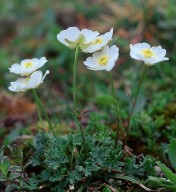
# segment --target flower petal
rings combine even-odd
[[[59,41],[63,44],[70,47],[71,48],[73,48],[77,45],[75,44],[79,39],[80,33],[81,33],[79,29],[76,27],[69,27],[68,29],[64,30],[61,31],[57,36],[58,41]],[[73,45],[70,44],[69,41],[74,43],[73,44]]]
[[[22,73],[22,68],[20,64],[19,64],[16,63],[12,65],[10,69],[9,67],[10,72],[18,74]]]
[[[87,60],[83,62],[85,66],[86,65],[87,67],[94,68],[95,68],[99,66],[95,61],[93,57],[89,57],[86,59]]]
[[[119,49],[116,45],[110,47],[106,46],[100,51],[94,53],[92,57],[88,57],[84,63],[84,65],[86,65],[88,69],[96,71],[100,70],[104,70],[109,71],[114,67],[115,63],[118,58],[119,54]]]
[[[164,48],[163,50],[161,46],[154,47],[150,47],[150,45],[146,43],[137,43],[139,44],[131,45],[130,46],[130,56],[135,59],[145,61],[143,62],[147,65],[153,65],[159,62],[164,61],[169,59],[165,57],[166,53],[166,51]]]
[[[18,78],[15,82],[11,82],[9,87],[7,88],[10,90],[14,92],[25,91],[26,89],[25,88],[25,84],[21,83],[19,79]]]
[[[33,73],[32,74],[29,80],[26,85],[27,90],[28,89],[32,89],[37,87],[41,84],[42,80],[42,72],[40,71],[36,71]]]
[[[108,32],[107,32],[103,35],[98,36],[88,47],[82,49],[83,52],[88,53],[92,53],[96,51],[99,51],[100,50],[110,42],[112,38],[113,32],[113,28],[110,28],[112,29]]]
[[[42,79],[42,83],[45,78],[48,73],[49,75],[49,70],[47,70],[43,76]]]
[[[87,44],[91,42],[96,39],[96,38],[99,34],[99,32],[86,29],[82,29],[84,30],[81,30],[81,33],[84,37],[84,42],[82,43]]]
[[[47,61],[45,57],[41,57],[40,59],[36,58],[30,59],[25,59],[21,61],[21,64],[14,64],[10,67],[12,68],[9,68],[10,72],[24,76],[30,75],[31,73],[35,71],[39,68],[43,66]]]
[[[109,47],[107,46],[105,46],[102,50],[97,52],[93,53],[93,58],[97,60],[98,59],[102,56],[105,55],[109,55]]]
[[[119,53],[119,48],[115,45],[114,45],[110,47],[109,51],[110,53],[109,54],[111,55],[110,60],[112,61],[116,61],[118,59]]]

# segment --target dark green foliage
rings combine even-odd
[[[132,131],[130,134],[131,136],[136,138],[140,138],[140,140],[143,144],[141,151],[148,153],[149,152],[154,155],[159,156],[165,159],[166,150],[165,146],[163,149],[163,146],[167,144],[170,140],[171,137],[175,137],[176,135],[176,121],[174,117],[175,115],[175,110],[176,106],[175,101],[175,90],[171,90],[167,91],[162,91],[155,93],[151,96],[151,100],[147,108],[140,113],[141,114],[136,114],[133,119],[133,122]]]
[[[87,131],[86,136],[86,151],[83,151],[80,134],[75,134],[56,137],[43,133],[40,134],[35,137],[33,142],[34,152],[31,158],[26,164],[30,163],[30,165],[24,169],[22,162],[23,157],[22,152],[17,150],[17,148],[9,147],[12,154],[12,158],[16,159],[15,164],[19,164],[18,177],[15,181],[7,175],[15,174],[10,168],[11,166],[8,158],[1,153],[2,158],[1,167],[2,171],[1,175],[8,184],[8,191],[13,191],[9,189],[29,191],[38,191],[40,190],[45,191],[49,190],[54,192],[57,191],[66,191],[73,185],[75,191],[87,191],[92,186],[98,186],[103,189],[103,183],[109,184],[109,180],[113,178],[123,178],[122,184],[129,181],[136,183],[138,185],[141,181],[139,180],[146,180],[148,176],[155,176],[154,164],[155,164],[153,159],[149,157],[142,158],[138,160],[136,158],[125,155],[120,144],[114,150],[114,141],[111,137],[109,132],[91,135]],[[117,188],[119,184],[118,179],[114,179],[114,187]],[[24,172],[28,170],[28,174]]]
[[[172,166],[175,170],[176,172],[176,139],[174,138],[172,138],[170,144],[168,146],[168,151],[169,159],[172,165]]]
[[[158,161],[157,164],[160,168],[166,178],[161,178],[150,176],[149,177],[149,183],[152,185],[162,186],[163,187],[169,189],[174,192],[175,192],[176,188],[176,174],[169,168],[165,165]],[[168,146],[168,154],[170,162],[175,170],[176,170],[176,155],[175,151],[176,147],[176,140],[173,138],[171,138],[171,141],[169,145]]]

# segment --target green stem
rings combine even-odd
[[[42,123],[43,119],[42,121],[42,118],[40,110],[40,106],[39,106],[35,97],[33,93],[33,97],[34,97],[37,109],[37,111],[38,117],[40,122]]]
[[[86,145],[85,140],[84,131],[80,121],[78,119],[78,123],[81,134],[83,146],[85,153],[86,151]]]
[[[129,132],[131,125],[131,121],[132,117],[136,104],[139,92],[140,88],[142,83],[147,69],[147,64],[146,66],[145,64],[144,69],[141,76],[137,89],[135,96],[135,97],[132,108],[130,112],[129,117],[128,127],[126,128],[128,128],[127,132]]]
[[[77,81],[76,81],[77,67],[78,60],[79,46],[77,46],[75,52],[74,64],[73,73],[73,99],[74,107],[76,110],[77,112],[77,107],[76,92],[77,92],[76,85]]]
[[[71,149],[71,155],[70,164],[71,172],[73,168],[73,164],[74,152],[74,148]]]
[[[86,150],[85,140],[84,131],[81,125],[81,123],[79,119],[79,115],[77,103],[77,96],[76,98],[77,92],[76,83],[77,83],[76,79],[77,71],[78,55],[79,51],[79,46],[77,46],[75,52],[74,64],[73,73],[73,97],[74,109],[76,112],[76,120],[81,133],[82,141],[84,150]]]
[[[111,86],[112,92],[113,97],[116,110],[118,120],[117,123],[116,133],[115,144],[115,148],[117,145],[119,133],[119,131],[118,127],[120,127],[121,132],[123,129],[123,131],[126,129],[124,129],[120,115],[120,111],[118,103],[116,97],[116,93],[112,77],[111,72],[108,72],[109,77]]]
[[[54,129],[46,112],[37,94],[34,88],[33,90],[32,90],[35,101],[36,101],[37,107],[39,106],[47,121],[50,129],[54,136]]]

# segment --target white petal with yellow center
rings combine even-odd
[[[92,57],[88,57],[84,62],[84,66],[85,64],[87,68],[95,71],[102,70],[110,71],[114,66],[117,59],[118,59],[119,53],[119,48],[116,46],[114,45],[110,47],[106,46],[100,51],[94,53]]]
[[[109,56],[105,55],[101,57],[100,57],[98,61],[99,65],[104,66],[106,66],[108,63],[108,57]]]
[[[130,56],[135,59],[143,61],[146,65],[154,65],[154,64],[162,61],[169,60],[166,56],[165,58],[166,52],[167,51],[160,46],[154,47],[150,47],[150,45],[146,43],[138,43],[134,45],[131,44],[130,47]]]
[[[103,35],[98,36],[94,41],[92,41],[90,45],[85,48],[82,49],[83,52],[88,53],[92,53],[100,50],[107,45],[109,45],[107,44],[111,41],[113,33],[113,28],[110,28],[112,29],[108,32],[107,32]]]
[[[14,92],[26,91],[30,89],[35,89],[42,83],[45,78],[48,73],[49,75],[49,70],[47,70],[43,76],[41,71],[36,71],[31,74],[31,76],[24,78],[20,78],[15,81],[16,82],[11,82],[9,88],[8,86],[9,90],[10,90]]]
[[[20,64],[16,64],[18,63],[12,65],[10,69],[9,67],[10,72],[23,76],[27,76],[29,75],[44,65],[47,61],[45,57],[43,57],[39,59],[38,58],[28,59],[22,60]]]
[[[26,62],[24,65],[25,68],[30,68],[34,65],[33,64],[30,60],[30,62]]]
[[[103,41],[103,39],[101,38],[97,38],[96,40],[91,43],[91,45],[101,44]]]
[[[77,46],[81,46],[79,47],[84,48],[86,47],[93,41],[94,41],[99,34],[96,30],[95,32],[87,29],[82,29],[81,31],[76,27],[70,27],[65,30],[61,31],[57,36],[58,41],[59,41],[66,46],[72,49],[73,49]]]
[[[141,54],[146,58],[152,58],[150,57],[156,56],[156,54],[148,48],[143,50],[142,49]]]

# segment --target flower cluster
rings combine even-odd
[[[113,29],[103,35],[100,35],[99,37],[99,32],[95,31],[96,32],[86,29],[84,29],[80,31],[78,28],[74,27],[70,27],[67,29],[62,31],[57,35],[57,39],[63,44],[72,49],[73,49],[77,46],[79,46],[83,52],[88,53],[92,53],[101,49],[111,41],[113,32]]]
[[[110,71],[114,67],[119,55],[119,48],[115,45],[109,47],[108,45],[112,39],[113,32],[113,28],[109,29],[111,30],[102,35],[99,34],[99,32],[86,29],[79,30],[77,27],[70,27],[67,29],[62,31],[57,35],[57,39],[63,44],[68,47],[72,49],[79,47],[83,53],[93,53],[93,55],[89,57],[83,62],[85,66],[89,69],[94,71],[103,70]],[[23,76],[14,82],[10,82],[9,90],[14,91],[12,92],[24,91],[37,88],[43,81],[46,76],[49,72],[48,69],[44,75],[43,75],[41,71],[36,71],[41,67],[48,61],[43,57],[39,59],[35,58],[22,60],[20,64],[15,63],[9,68],[10,72]],[[138,43],[134,45],[130,44],[130,56],[135,59],[143,61],[146,65],[150,66],[162,61],[169,60],[165,56],[167,51],[160,46],[156,47],[152,47],[146,43]]]
[[[89,53],[93,53],[92,57],[88,57],[83,63],[88,69],[96,71],[100,70],[104,70],[109,71],[114,67],[116,61],[117,61],[119,54],[119,49],[118,47],[114,45],[110,47],[108,45],[109,43],[112,39],[113,32],[113,28],[108,32],[104,33],[106,34],[100,35],[96,30],[95,32],[87,29],[84,29],[80,31],[78,28],[74,27],[70,27],[67,29],[62,31],[57,35],[57,39],[63,44],[72,49],[76,48],[78,45],[82,51],[82,52]],[[150,45],[146,43],[138,43],[134,45],[130,44],[130,56],[135,59],[143,61],[146,65],[150,66],[162,61],[168,60],[168,58],[164,56],[166,55],[166,50],[161,47],[162,46],[154,47],[150,47]]]
[[[47,61],[45,57],[41,57],[43,58],[37,59],[38,58],[28,59],[22,60],[20,64],[16,63],[11,66],[11,68],[9,68],[10,72],[23,76],[14,82],[11,82],[9,87],[8,87],[10,91],[17,92],[23,91],[22,92],[26,91],[30,89],[34,89],[38,87],[43,81],[45,78],[48,73],[49,75],[49,70],[47,70],[43,76],[42,71],[38,70],[37,72],[37,68],[38,69],[44,65]]]
[[[104,33],[106,34],[101,35],[96,31],[94,32],[90,30],[84,29],[80,31],[78,28],[74,27],[70,27],[67,29],[62,31],[57,35],[57,39],[62,43],[68,47],[72,49],[78,46],[79,46],[82,51],[82,52],[89,53],[93,53],[93,57],[88,57],[84,63],[85,66],[89,69],[97,71],[98,70],[103,70],[110,71],[114,66],[119,54],[119,49],[118,47],[114,45],[110,47],[108,45],[109,43],[112,39],[113,32],[113,28],[108,32]]]

